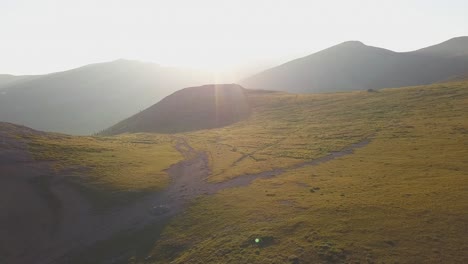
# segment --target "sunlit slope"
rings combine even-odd
[[[182,156],[174,147],[174,140],[171,136],[152,134],[137,134],[109,137],[70,136],[61,134],[40,132],[6,123],[0,123],[0,131],[17,138],[27,144],[29,152],[32,156],[34,163],[39,164],[43,163],[53,168],[55,177],[61,177],[76,186],[92,200],[98,207],[115,205],[138,198],[145,194],[160,191],[166,187],[169,181],[166,169],[181,160]]]
[[[152,256],[150,263],[168,262],[181,263],[345,263],[351,262],[390,263],[464,263],[468,260],[467,249],[468,191],[466,177],[468,169],[468,82],[378,91],[378,93],[355,93],[319,96],[297,96],[274,94],[257,94],[266,104],[259,108],[252,119],[228,128],[187,135],[193,141],[209,150],[213,157],[214,177],[221,180],[234,168],[220,157],[230,157],[239,151],[254,152],[253,157],[264,155],[274,166],[281,167],[289,160],[314,158],[321,152],[313,148],[337,149],[341,146],[365,137],[372,138],[370,144],[349,155],[317,166],[287,171],[282,175],[269,180],[259,180],[248,187],[229,189],[213,196],[203,197],[184,215],[177,218],[165,231],[162,239],[147,255]],[[236,175],[265,167],[262,162],[249,158],[244,165],[236,168]],[[275,117],[277,123],[267,124],[271,117]],[[257,245],[254,241],[255,237],[261,239]]]
[[[29,142],[30,150],[38,161],[54,161],[57,171],[82,187],[98,202],[117,204],[117,200],[162,189],[168,182],[165,169],[183,158],[174,147],[175,140],[183,138],[196,150],[205,151],[208,155],[211,173],[207,180],[220,182],[254,173],[283,169],[283,173],[271,179],[256,180],[249,186],[233,188],[193,200],[183,213],[171,220],[159,239],[161,226],[149,226],[135,233],[128,232],[97,244],[75,263],[101,263],[119,256],[122,263],[351,263],[464,263],[468,261],[467,250],[468,192],[466,178],[468,172],[468,82],[452,82],[426,86],[332,94],[302,95],[263,91],[246,91],[252,114],[245,120],[220,128],[168,135],[144,133],[107,137],[75,137],[56,134],[35,134],[17,135]],[[294,167],[364,140],[371,142],[348,155],[313,166]],[[16,129],[6,126],[14,134]]]
[[[355,143],[379,133],[409,126],[405,120],[416,118],[418,114],[433,116],[428,111],[441,107],[450,116],[464,113],[465,109],[458,109],[456,113],[448,105],[457,104],[462,108],[466,91],[466,83],[453,83],[393,90],[389,89],[376,92],[359,92],[313,95],[296,95],[272,92],[250,91],[249,96],[253,106],[253,114],[250,119],[221,129],[202,131],[185,135],[195,147],[209,152],[212,166],[212,174],[209,180],[219,181],[249,173],[256,173],[277,168],[282,168],[320,157],[331,151],[337,151],[350,144]]]

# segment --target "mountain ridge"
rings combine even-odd
[[[112,126],[100,133],[103,135],[112,135],[124,133],[146,132],[167,133],[176,133],[220,127],[240,121],[246,118],[250,115],[250,107],[246,97],[244,88],[235,84],[212,84],[185,88],[177,91],[166,97],[157,103],[138,113]]]
[[[22,81],[17,81],[3,87],[0,94],[0,120],[28,126],[40,130],[81,135],[91,134],[103,129],[149,106],[175,90],[192,85],[200,85],[208,82],[212,79],[210,74],[203,72],[170,67],[163,67],[157,64],[126,60],[117,60],[109,62],[92,64],[65,71],[47,74]]]
[[[468,43],[468,37],[459,37],[425,48],[410,52],[397,52],[386,49],[366,45],[359,41],[347,41],[309,55],[293,60],[243,79],[239,83],[247,88],[279,90],[290,92],[329,92],[397,87],[430,84],[468,71]]]
[[[440,56],[459,56],[468,55],[468,36],[462,36],[458,37],[455,37],[441,43],[430,46],[420,49],[413,51],[422,54],[428,54]]]

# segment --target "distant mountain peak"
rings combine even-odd
[[[118,58],[120,59],[117,59],[109,62],[112,63],[144,63],[146,62],[135,60],[128,59],[122,58]]]
[[[448,40],[446,42],[461,41],[468,41],[468,36],[458,36],[460,37],[455,37]]]
[[[353,40],[351,41],[346,41],[338,45],[339,46],[343,46],[358,47],[367,46],[364,43],[360,41]]]
[[[242,86],[252,89],[277,90],[302,93],[307,92],[327,92],[384,88],[427,84],[446,79],[453,76],[457,76],[468,71],[468,37],[457,37],[433,46],[410,52],[395,52],[387,49],[366,45],[359,41],[347,41],[301,58],[290,61],[247,78],[241,81]]]
[[[364,50],[370,48],[374,48],[364,44],[363,42],[355,40],[351,40],[353,41],[346,41],[324,50],[331,50],[336,51],[338,50],[344,52],[348,52],[354,50]]]

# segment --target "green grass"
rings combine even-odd
[[[135,199],[148,192],[160,191],[170,182],[165,170],[182,159],[181,155],[174,147],[173,139],[164,135],[138,134],[113,137],[81,137],[58,134],[37,135],[23,136],[27,139],[30,150],[37,161],[52,161],[56,172],[60,175],[66,175],[66,179],[75,184],[89,196],[100,207],[106,207]]]
[[[285,166],[298,160],[309,159],[369,136],[374,139],[370,144],[350,155],[317,166],[293,170],[270,180],[258,180],[248,187],[228,189],[212,196],[202,197],[183,215],[178,217],[164,230],[162,238],[148,254],[159,258],[150,263],[263,263],[378,263],[464,263],[468,261],[467,249],[468,191],[466,178],[468,171],[468,83],[459,83],[384,90],[374,93],[357,92],[331,95],[300,95],[301,104],[287,103],[296,96],[276,94],[249,121],[221,129],[185,135],[197,146],[210,151],[215,180],[220,180],[252,171]],[[231,165],[226,160],[235,160],[239,157],[231,153],[239,151],[257,156],[266,155],[270,163],[248,159],[245,164]],[[296,112],[304,118],[299,122],[294,122]],[[263,241],[256,245],[254,238],[259,238]],[[277,108],[285,107],[284,113]],[[273,118],[273,122],[268,123],[268,118]]]
[[[189,142],[197,148],[207,151],[210,155],[210,160],[213,172],[209,180],[214,181],[221,181],[248,173],[254,173],[280,167],[284,167],[320,157],[332,151],[339,150],[348,145],[359,141],[381,131],[401,125],[402,119],[411,115],[413,110],[412,104],[426,105],[432,103],[423,101],[432,99],[432,93],[437,93],[439,85],[425,88],[389,89],[371,93],[362,91],[346,93],[307,95],[295,95],[280,93],[271,93],[251,92],[250,99],[255,106],[253,115],[249,120],[220,129],[207,130],[186,134]],[[461,93],[464,89],[455,87],[446,92],[455,93]],[[423,91],[426,95],[420,95]],[[419,102],[420,97],[424,98]]]
[[[132,263],[468,263],[468,232],[466,226],[468,219],[468,103],[468,81],[424,86],[381,90],[377,92],[358,92],[312,95],[294,95],[282,93],[250,92],[249,99],[253,105],[253,115],[247,120],[223,128],[180,134],[196,149],[209,153],[212,172],[209,181],[222,181],[245,174],[286,167],[323,156],[370,137],[371,143],[352,154],[316,166],[290,170],[275,178],[256,181],[246,187],[227,189],[211,196],[203,196],[193,201],[189,208],[170,222],[162,231],[152,226],[133,234],[117,234],[114,238],[97,244],[84,261],[103,260],[120,252],[125,253],[122,261]],[[126,193],[133,191],[159,190],[168,182],[163,169],[182,158],[173,148],[173,139],[162,135],[136,134],[109,138],[71,137],[55,135],[33,138],[31,148],[37,158],[59,160],[57,170],[65,170],[71,166],[87,166],[91,177],[84,179],[83,186],[105,192]]]

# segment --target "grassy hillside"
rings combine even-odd
[[[208,180],[220,182],[247,174],[283,168],[285,172],[271,179],[257,180],[250,186],[226,189],[216,194],[203,196],[193,202],[186,212],[177,216],[161,231],[159,226],[150,226],[141,232],[120,234],[108,241],[104,241],[88,252],[85,259],[79,259],[78,264],[107,259],[118,253],[122,263],[377,263],[464,263],[468,261],[467,249],[468,193],[466,178],[468,170],[468,83],[460,82],[366,92],[314,95],[298,95],[261,91],[250,91],[248,95],[254,110],[250,119],[226,127],[176,135],[187,139],[194,148],[208,152],[212,174]],[[348,155],[316,165],[296,168],[292,166],[344,148],[363,139],[370,139],[370,143]]]
[[[371,94],[357,93],[339,95],[334,98],[321,98],[330,103],[320,106],[322,114],[329,114],[310,125],[316,127],[316,132],[294,134],[284,133],[284,140],[269,150],[271,163],[279,167],[285,165],[282,156],[275,153],[285,149],[282,142],[306,136],[321,135],[320,128],[340,124],[334,121],[347,119],[346,128],[334,127],[335,135],[327,137],[336,144],[347,139],[346,131],[362,131],[359,137],[370,135],[371,143],[354,154],[312,167],[291,170],[276,178],[257,181],[248,187],[229,189],[213,196],[201,198],[185,215],[178,218],[166,229],[161,240],[150,254],[156,263],[175,259],[174,263],[461,263],[468,261],[467,249],[468,193],[466,178],[468,171],[468,82],[448,85],[442,85],[386,90]],[[231,142],[239,142],[237,148],[242,149],[242,137],[236,137],[235,127],[229,133]],[[301,147],[296,147],[295,153],[300,154],[310,141],[303,138]],[[303,100],[313,104],[315,96],[304,96]],[[254,238],[260,238],[259,244],[255,243]]]
[[[170,136],[145,134],[124,135],[117,137],[99,137],[71,136],[60,134],[45,133],[37,134],[21,134],[20,137],[28,143],[29,150],[37,162],[50,162],[57,175],[64,176],[66,180],[74,184],[87,194],[99,208],[117,205],[140,197],[148,193],[162,190],[170,182],[165,170],[182,159],[181,155],[174,147],[174,141]]]
[[[331,94],[300,95],[263,91],[248,91],[246,95],[252,108],[252,115],[246,120],[221,128],[169,135],[147,134],[128,134],[111,137],[76,137],[53,134],[24,135],[37,160],[58,160],[56,169],[67,175],[76,175],[73,179],[91,193],[105,195],[105,201],[115,202],[116,197],[160,189],[167,184],[164,169],[183,158],[174,148],[176,140],[185,139],[194,149],[207,152],[211,173],[207,180],[213,182],[225,182],[229,179],[238,179],[248,174],[277,170],[278,177],[259,179],[247,186],[225,189],[213,195],[204,195],[192,201],[185,211],[169,220],[167,226],[150,225],[141,230],[118,233],[111,239],[102,241],[75,258],[76,263],[100,263],[112,260],[118,263],[396,263],[467,263],[468,191],[466,177],[468,170],[468,82],[452,82],[425,86]],[[310,166],[306,163],[367,139],[371,142],[341,157]],[[87,178],[78,175],[92,175]]]

